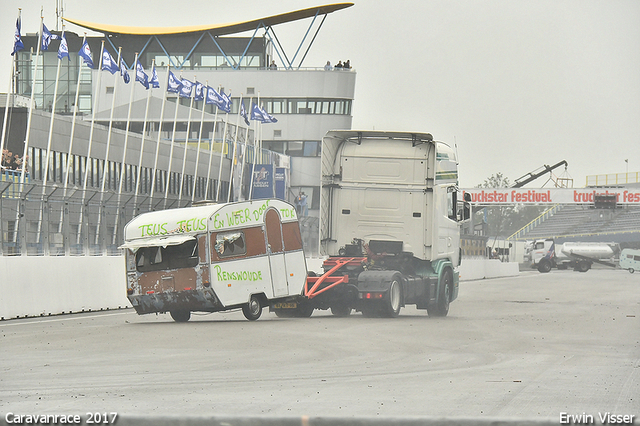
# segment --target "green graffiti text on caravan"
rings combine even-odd
[[[168,229],[169,227],[168,222],[147,224],[141,225],[137,228],[141,230],[141,236],[144,237],[164,235],[200,231],[206,230],[207,218],[192,218],[178,221],[177,220],[175,229]]]
[[[214,268],[216,272],[216,276],[218,281],[245,281],[243,282],[262,281],[262,276],[261,271],[236,271],[230,272],[222,270],[221,265],[215,265]]]
[[[268,206],[270,200],[267,200],[251,210],[250,208],[241,209],[224,214],[224,216],[220,214],[215,214],[213,218],[213,225],[214,229],[218,229],[252,223],[257,223],[261,222],[261,218]]]

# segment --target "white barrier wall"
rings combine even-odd
[[[0,319],[53,315],[65,313],[124,308],[131,306],[126,296],[126,278],[124,258],[120,256],[82,256],[74,257],[22,256],[18,257],[0,256]],[[459,268],[461,282],[465,281],[519,275],[518,264],[514,262],[504,263],[498,260],[478,259],[464,259]],[[321,272],[322,259],[307,259],[307,269]]]
[[[502,262],[496,259],[463,259],[462,262],[458,269],[459,271],[461,281],[465,281],[492,278],[515,276],[519,275],[519,264],[515,262]]]
[[[0,256],[0,319],[7,319],[28,316],[50,315],[73,312],[131,307],[126,295],[126,278],[124,257],[120,256],[80,256],[76,257],[22,256],[18,257]]]

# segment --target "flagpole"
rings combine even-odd
[[[100,91],[101,77],[102,73],[101,71],[102,57],[104,50],[104,39],[101,45],[101,50],[98,69],[98,79],[97,79],[95,95],[92,107],[92,120],[90,129],[89,142],[88,146],[86,159],[87,163],[85,168],[85,172],[83,186],[83,191],[87,192],[86,191],[88,180],[89,173],[89,169],[91,169],[91,173],[93,173],[93,168],[91,165],[91,157],[90,157],[93,139],[93,136],[96,118],[96,111],[98,106],[98,102]],[[85,195],[83,195],[83,204],[84,200]]]
[[[217,105],[214,116],[214,122],[212,135],[210,144],[209,148],[209,161],[207,173],[206,177],[205,200],[208,196],[208,192],[211,172],[213,155],[213,148],[215,141],[215,135],[217,124],[218,109]],[[205,99],[205,105],[206,103],[206,97]]]
[[[64,176],[64,182],[63,199],[66,199],[66,196],[68,187],[69,173],[71,165],[72,152],[76,122],[76,117],[78,109],[79,93],[80,86],[83,61],[79,64],[78,71],[78,76],[76,88],[75,99],[73,106],[73,114],[68,153]],[[64,211],[62,210],[60,215],[60,219],[58,227],[58,232],[61,233],[63,224]],[[66,243],[65,248],[65,253],[67,256],[70,252],[70,249]],[[82,45],[84,45],[86,38],[86,33],[85,31]],[[81,164],[77,169],[81,170]]]
[[[108,165],[108,159],[110,153],[114,111],[118,85],[119,79],[117,73],[119,72],[121,56],[121,46],[118,49],[118,58],[116,64],[118,71],[114,75],[115,78],[112,98],[112,102],[109,120],[108,132],[107,139],[105,156],[104,160],[103,173],[101,187],[102,194],[105,191],[107,172],[110,167]]]
[[[178,201],[178,207],[180,206],[180,202],[182,198],[183,189],[187,154],[188,144],[190,132],[191,120],[193,108],[194,96],[190,96],[191,99],[190,102],[187,127],[186,134],[185,145],[183,153],[183,160],[181,174],[179,194]],[[198,80],[195,76],[194,81]],[[193,85],[190,91],[193,91]]]
[[[29,145],[31,128],[31,124],[34,106],[35,89],[37,72],[40,49],[42,44],[43,28],[43,9],[41,6],[41,18],[37,49],[33,72],[34,73],[32,81],[30,105],[29,110],[26,129],[26,133],[21,168],[21,173],[20,184],[21,182],[20,192],[22,192],[22,184],[24,183],[26,171],[27,157]],[[44,98],[44,91],[43,93],[43,100]]]
[[[170,150],[169,159],[169,163],[167,173],[167,180],[165,190],[165,194],[163,206],[165,209],[166,207],[171,179],[171,170],[173,155],[175,138],[177,122],[178,110],[180,98],[179,94],[175,94],[177,95],[176,99],[176,103],[174,117]]]
[[[151,210],[153,206],[153,200],[156,178],[157,167],[159,154],[160,145],[162,129],[165,107],[167,98],[166,93],[163,93],[163,97],[159,125],[157,139],[154,166],[152,174],[152,179],[150,195],[149,210]],[[167,83],[168,83],[170,67],[170,63],[168,63],[167,68]]]
[[[16,25],[16,33],[18,33],[14,42],[14,53],[11,55],[16,55],[11,61],[10,81],[9,86],[7,93],[4,115],[2,134],[0,137],[0,166],[4,158],[4,151],[6,136],[8,132],[7,127],[8,117],[8,113],[10,105],[10,100],[13,99],[15,72],[16,68],[15,67],[17,59],[17,51],[15,50],[17,47],[17,41],[21,39],[18,36],[19,32],[18,23],[21,22],[21,8],[19,8],[19,16]]]
[[[79,64],[78,71],[78,76],[75,96],[75,100],[73,106],[73,111],[72,126],[70,136],[69,148],[67,158],[67,162],[65,170],[64,185],[64,194],[66,195],[67,188],[68,182],[68,177],[70,168],[73,143],[76,124],[76,118],[77,112],[79,108],[78,106],[79,96],[82,68],[82,63]],[[86,39],[86,33],[84,33],[83,46]]]
[[[117,213],[115,219],[114,228],[115,232],[113,234],[112,244],[115,245],[116,241],[119,219],[121,206],[120,205],[123,185],[124,177],[124,173],[126,169],[126,165],[125,163],[128,146],[129,133],[130,129],[130,119],[133,101],[134,94],[135,78],[131,85],[130,93],[130,97],[128,109],[127,120],[121,165],[118,188],[117,209]],[[134,69],[137,63],[138,52],[136,52],[134,59]]]
[[[231,161],[230,172],[229,182],[228,195],[227,202],[231,202],[231,191],[234,168],[235,168],[236,155],[237,143],[238,132],[241,108],[239,106],[238,111],[233,146],[233,153]],[[243,94],[241,93],[240,100],[241,104],[243,100]]]
[[[257,147],[259,139],[259,132],[258,134],[259,128],[260,120],[256,120],[255,124],[254,135],[254,155],[251,175],[249,195],[249,200],[252,200],[253,192],[253,187],[255,168],[258,154]],[[258,92],[257,105],[259,105],[260,96]],[[253,112],[253,106],[252,109]]]
[[[104,199],[104,194],[107,177],[107,171],[110,171],[109,161],[109,157],[111,145],[112,127],[118,83],[119,79],[117,74],[120,70],[121,50],[121,46],[118,49],[118,55],[116,63],[118,70],[114,75],[115,78],[114,83],[114,87],[112,97],[112,102],[109,120],[108,132],[103,168],[102,180],[100,190],[100,208],[102,211],[102,206]],[[100,240],[100,236],[102,217],[102,213],[98,215],[96,231],[95,244],[98,245]]]
[[[203,100],[203,106],[201,114],[199,133],[198,140],[198,147],[196,157],[196,162],[194,174],[194,183],[192,189],[192,194],[191,203],[193,203],[195,199],[196,187],[198,176],[199,160],[201,148],[202,133],[206,106],[206,93],[204,93]],[[207,79],[205,87],[209,88],[208,87],[208,81]],[[204,198],[202,199],[206,199],[206,192]],[[208,181],[208,175],[207,178]]]
[[[80,215],[80,219],[78,227],[77,244],[80,243],[82,232],[82,219],[84,215],[85,200],[89,174],[93,174],[93,169],[91,157],[91,151],[96,118],[96,113],[99,99],[102,70],[102,57],[104,50],[104,40],[102,40],[101,46],[101,50],[99,58],[98,75],[95,94],[92,107],[92,119],[90,129],[89,141],[87,151],[85,168],[84,172],[83,191]],[[87,246],[85,249],[85,254],[90,254]]]
[[[228,117],[230,113],[226,112],[225,117],[225,124],[222,137],[221,153],[220,158],[219,169],[218,184],[216,194],[216,201],[220,201],[220,190],[222,182],[222,170],[223,164],[224,152],[226,145],[226,135],[228,124]],[[228,97],[230,98],[231,92],[230,90]]]
[[[243,159],[243,163],[241,168],[240,181],[240,195],[242,199],[242,187],[244,172],[244,164],[246,161],[246,155],[248,148],[250,126],[248,125],[246,130],[245,141],[243,149],[243,153],[242,157]],[[251,106],[252,102],[252,98],[251,96],[249,105]],[[246,113],[249,114],[249,112]]]
[[[153,89],[153,86],[151,82],[149,82],[150,87],[149,88],[146,105],[145,111],[145,115],[142,128],[142,132],[139,159],[136,180],[136,183],[134,195],[134,215],[137,214],[138,206],[137,201],[141,175],[143,156],[147,122],[148,118],[148,113],[151,97],[151,93]],[[155,68],[155,58],[152,61],[152,73]],[[136,65],[137,68],[137,62]]]
[[[48,174],[50,162],[49,160],[50,156],[56,107],[57,101],[57,96],[59,84],[59,79],[62,59],[58,58],[56,77],[51,112],[50,122],[45,161],[44,175],[42,179],[43,184],[42,189],[42,201],[44,204],[44,196],[46,193],[46,187],[48,179]],[[40,211],[39,215],[37,235],[38,235],[38,243],[42,242],[42,237],[41,233],[42,229],[42,221],[44,206]],[[49,247],[44,247],[44,254],[49,255]],[[63,25],[62,37],[64,37],[64,27]]]

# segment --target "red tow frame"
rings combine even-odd
[[[349,279],[349,275],[331,275],[346,265],[359,266],[368,259],[365,257],[353,257],[349,258],[343,257],[338,258],[330,258],[324,261],[323,265],[324,267],[331,266],[331,268],[319,277],[307,277],[307,279],[304,290],[304,294],[307,298],[311,299],[320,294],[342,283],[348,283]],[[321,286],[326,283],[326,286],[322,287]]]

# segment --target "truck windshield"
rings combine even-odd
[[[143,247],[138,250],[136,254],[136,267],[139,272],[195,267],[198,263],[198,246],[196,240],[191,240],[179,245],[171,245],[164,247]]]

